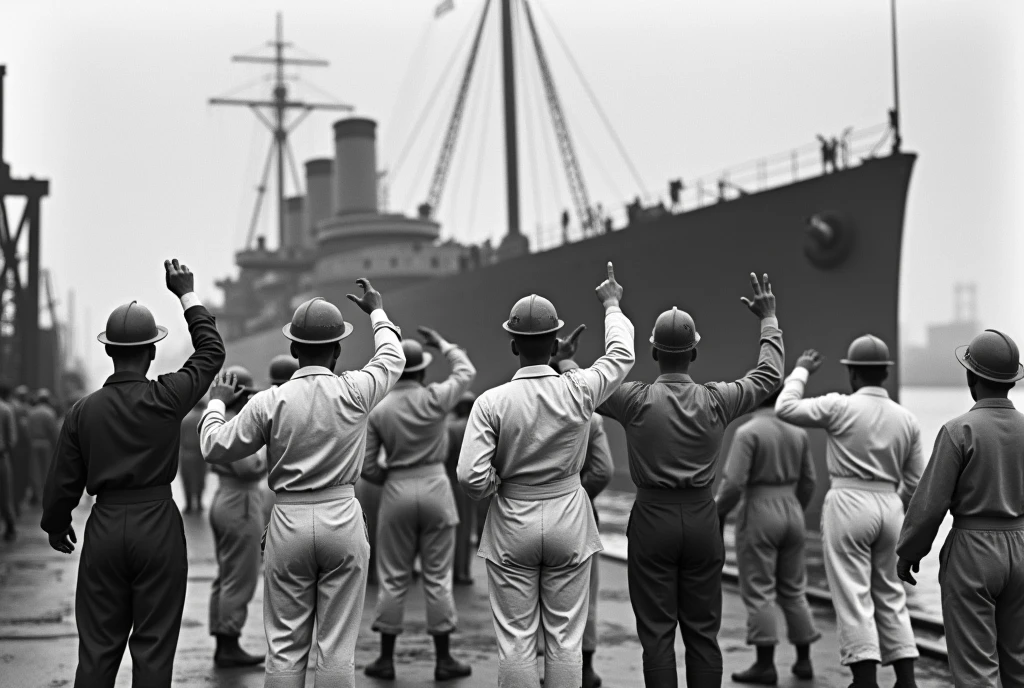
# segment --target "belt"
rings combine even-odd
[[[172,493],[170,485],[161,485],[152,487],[134,489],[106,490],[97,494],[96,498],[97,504],[122,505],[129,505],[150,502],[172,500]]]
[[[233,476],[218,474],[220,486],[233,489],[248,490],[257,489],[260,482],[263,478],[259,477],[248,480]]]
[[[795,484],[791,483],[787,484],[759,484],[751,485],[746,488],[745,493],[748,498],[762,498],[785,497],[795,496]]]
[[[291,504],[313,504],[355,498],[354,486],[350,484],[345,484],[319,490],[301,491],[276,491],[276,505]]]
[[[433,463],[429,464],[423,464],[405,467],[396,467],[388,469],[387,480],[400,479],[398,480],[423,478],[438,475],[446,475],[445,467],[443,463]]]
[[[1001,531],[1024,530],[1024,516],[1015,518],[992,517],[976,516],[954,516],[953,527],[964,530],[989,531]]]
[[[695,487],[676,489],[660,489],[638,488],[636,494],[636,502],[677,504],[688,503],[699,503],[714,499],[710,485],[705,487]]]
[[[538,501],[552,499],[571,494],[578,490],[581,486],[580,475],[576,473],[566,478],[552,482],[539,485],[528,485],[510,482],[502,482],[498,489],[499,495],[506,498],[519,500]]]
[[[897,484],[886,481],[866,480],[855,478],[837,477],[832,479],[831,484],[831,489],[849,489],[885,493],[895,493],[897,488]]]

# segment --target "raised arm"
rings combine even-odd
[[[214,377],[222,366],[225,358],[225,348],[213,317],[194,294],[194,276],[185,265],[180,265],[177,259],[165,261],[165,278],[167,287],[181,302],[190,333],[194,351],[179,371],[157,377],[156,388],[180,421],[206,393]]]
[[[775,411],[778,417],[791,424],[803,427],[813,427],[827,429],[831,426],[844,401],[844,396],[837,394],[828,394],[824,396],[808,399],[803,398],[805,387],[810,375],[820,367],[823,359],[816,350],[807,350],[800,356],[793,371],[786,379],[782,390],[775,406]]]
[[[451,373],[445,381],[431,384],[426,388],[430,396],[431,405],[441,413],[446,414],[456,406],[461,396],[471,385],[476,375],[476,370],[465,351],[453,344],[447,341],[436,331],[426,327],[417,328],[424,338],[427,345],[437,349],[447,358],[451,367]]]
[[[607,266],[607,279],[596,288],[597,295],[605,309],[605,354],[596,360],[591,367],[569,373],[577,376],[590,392],[595,408],[601,405],[624,380],[635,362],[634,343],[634,330],[632,324],[619,308],[619,304],[623,291],[622,287],[615,281],[613,266],[610,261]]]
[[[615,420],[624,425],[630,423],[631,402],[635,397],[638,385],[634,383],[622,383],[606,398],[604,402],[596,406],[595,413]],[[557,338],[557,353],[550,359],[549,364],[558,374],[563,374],[571,370],[581,370],[574,358],[578,345],[578,337],[587,327],[581,324],[566,338]]]
[[[607,437],[603,427],[603,420],[599,415],[594,415],[591,420],[587,449],[583,465],[580,472],[581,483],[591,500],[607,487],[614,473],[614,465]]]
[[[217,465],[227,464],[244,459],[255,453],[266,444],[266,436],[264,431],[269,413],[266,403],[275,392],[269,389],[252,397],[239,413],[230,420],[226,420],[226,406],[235,400],[242,393],[237,389],[235,375],[222,373],[217,375],[210,389],[211,399],[199,422],[200,448],[206,463]]]
[[[381,294],[374,289],[368,280],[361,278],[355,282],[365,291],[361,298],[350,294],[346,296],[369,315],[372,324],[375,348],[375,354],[361,370],[345,373],[345,377],[352,383],[363,404],[363,411],[368,414],[391,390],[402,374],[405,363],[405,356],[400,343],[400,329],[390,321],[384,311]]]
[[[71,525],[71,514],[78,504],[87,481],[87,471],[77,432],[80,405],[76,405],[69,412],[58,440],[51,465],[44,485],[43,510],[41,521],[41,528],[50,535],[51,546],[58,551],[69,553],[75,549],[72,543],[76,541]]]
[[[496,493],[501,481],[492,462],[496,453],[497,437],[495,426],[490,417],[489,408],[485,397],[480,397],[473,406],[468,419],[456,473],[459,481],[468,496],[475,500],[481,500]]]

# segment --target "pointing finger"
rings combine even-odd
[[[569,338],[569,342],[574,342],[582,333],[586,328],[586,324],[580,324],[571,334]]]
[[[610,260],[607,265],[607,277],[609,281],[614,282],[615,280],[613,265]]]

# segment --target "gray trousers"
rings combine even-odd
[[[591,558],[591,568],[589,586],[589,591],[588,613],[582,640],[582,652],[595,652],[598,644],[597,623],[597,604],[599,589],[599,565],[600,555],[596,555]],[[544,651],[544,634],[538,630],[537,641],[539,653]]]
[[[210,511],[210,522],[213,533],[218,572],[212,584],[209,607],[209,625],[211,635],[240,636],[247,617],[247,606],[252,599],[258,583],[260,560],[260,543],[263,530],[262,499],[256,483],[247,485],[222,476],[219,489],[214,496]]]
[[[427,630],[431,635],[447,634],[455,630],[458,620],[453,597],[452,567],[455,548],[455,533],[458,517],[450,482],[441,463],[407,469],[391,469],[382,492],[377,529],[377,565],[379,592],[376,613],[372,627],[377,632],[397,635],[403,631],[404,601],[412,582],[414,560],[418,554],[422,564],[422,577],[426,602]]]
[[[739,516],[736,535],[740,590],[747,612],[747,644],[761,646],[776,645],[778,641],[776,605],[781,609],[785,618],[789,641],[795,645],[810,644],[821,637],[814,626],[810,609],[806,598],[805,527],[803,512],[791,486],[773,494],[771,489],[756,486],[747,492],[745,505]]]
[[[994,687],[1000,679],[1003,688],[1024,688],[1024,530],[967,530],[955,527],[950,532],[940,553],[939,578],[950,668],[956,688]]]
[[[307,660],[314,642],[313,629],[315,621],[317,631],[315,641],[318,651],[315,685],[319,688],[350,688],[354,687],[354,657],[364,603],[369,552],[369,542],[361,508],[350,484],[314,492],[278,493],[266,540],[264,578],[264,623],[269,650],[266,665],[265,688],[304,688],[306,681]]]

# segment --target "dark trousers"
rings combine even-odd
[[[718,516],[710,489],[639,491],[627,527],[628,549],[628,585],[643,653],[645,685],[649,688],[676,688],[677,680],[674,647],[676,627],[680,629],[685,647],[686,682],[689,688],[720,688],[722,678],[722,656],[717,637],[721,624],[722,602],[721,574],[724,561],[724,545],[719,530]]]
[[[167,487],[168,498],[132,504],[109,503],[122,500],[101,495],[94,506],[86,527],[79,570],[76,600],[76,612],[79,637],[79,660],[75,688],[112,688],[127,643],[132,656],[134,688],[171,686],[173,664],[185,599],[187,576],[186,542],[181,517]]]
[[[9,452],[0,452],[0,516],[8,528],[13,528],[15,524],[16,514],[14,495],[13,473],[10,456]]]
[[[459,522],[456,528],[455,541],[455,549],[453,567],[453,575],[456,580],[467,580],[471,578],[471,563],[473,554],[471,550],[471,539],[476,530],[476,503],[464,491],[454,476],[448,476],[451,480],[453,493],[455,499]]]

